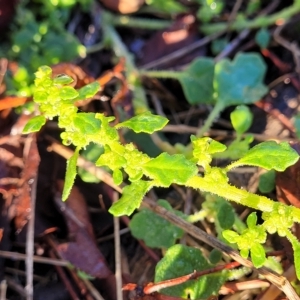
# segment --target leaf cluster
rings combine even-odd
[[[51,67],[43,66],[36,72],[34,100],[39,105],[41,114],[30,120],[24,129],[24,133],[38,131],[48,119],[58,116],[58,126],[63,129],[61,136],[62,140],[65,145],[73,144],[77,149],[67,163],[66,179],[63,194],[63,200],[67,199],[73,184],[77,172],[76,164],[80,151],[86,147],[92,142],[103,146],[104,151],[96,161],[97,166],[108,166],[113,172],[113,177],[116,184],[123,183],[125,173],[128,178],[130,184],[124,187],[120,200],[112,205],[109,211],[116,216],[132,214],[139,207],[144,196],[152,187],[168,187],[174,183],[217,195],[221,197],[261,211],[264,223],[256,226],[256,216],[250,215],[247,221],[248,227],[241,234],[229,232],[224,235],[228,237],[238,245],[244,257],[251,255],[254,263],[258,266],[264,263],[263,248],[261,244],[265,242],[267,232],[271,234],[276,232],[282,236],[286,236],[292,243],[295,253],[295,258],[297,273],[300,278],[300,243],[292,237],[290,229],[294,222],[300,222],[300,210],[296,208],[277,203],[265,197],[253,194],[230,185],[227,172],[239,166],[248,165],[281,171],[293,164],[299,159],[299,155],[286,142],[278,143],[272,141],[264,142],[255,146],[246,152],[244,156],[224,168],[217,168],[210,165],[213,155],[226,150],[226,146],[209,138],[192,137],[193,150],[192,157],[188,158],[181,154],[174,154],[162,153],[156,157],[152,158],[136,149],[132,143],[121,144],[118,133],[119,129],[125,127],[137,132],[151,133],[164,127],[169,122],[166,118],[146,112],[114,126],[110,125],[115,117],[108,117],[100,113],[78,112],[76,101],[91,97],[100,89],[97,81],[77,90],[69,85],[72,81],[70,77],[63,75],[52,77]],[[236,127],[243,131],[248,125],[240,124]],[[204,175],[200,174],[198,170],[199,165],[204,168]],[[230,225],[221,220],[220,224],[225,227]]]

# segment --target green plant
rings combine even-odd
[[[230,185],[228,181],[227,172],[239,166],[248,165],[281,171],[293,164],[299,159],[299,155],[286,143],[278,143],[271,141],[261,143],[250,149],[243,157],[223,168],[211,167],[212,154],[224,151],[226,146],[209,138],[203,138],[191,137],[193,148],[193,157],[189,159],[181,154],[170,155],[164,152],[155,158],[151,158],[147,155],[139,151],[131,144],[122,145],[119,140],[118,129],[125,127],[137,132],[151,133],[162,128],[169,121],[165,118],[146,112],[114,126],[109,125],[115,117],[107,117],[100,113],[90,113],[78,112],[78,108],[73,104],[78,100],[92,97],[99,89],[99,84],[95,82],[77,90],[69,85],[73,80],[65,74],[52,78],[52,69],[44,65],[36,72],[34,100],[39,105],[41,114],[30,120],[24,128],[24,133],[38,131],[48,119],[58,116],[58,126],[64,130],[61,136],[64,145],[73,144],[76,148],[74,154],[67,162],[66,180],[63,195],[63,200],[67,199],[76,175],[76,162],[80,151],[92,142],[103,145],[105,151],[96,162],[97,166],[107,165],[113,172],[113,177],[116,184],[121,184],[124,179],[123,170],[127,174],[130,184],[124,187],[122,196],[119,201],[113,204],[109,211],[116,216],[132,214],[135,209],[139,207],[145,194],[153,187],[168,187],[173,183],[211,193],[262,212],[263,224],[257,224],[255,215],[250,215],[247,221],[248,227],[240,234],[226,230],[224,236],[236,242],[240,248],[242,256],[246,257],[250,253],[255,266],[260,267],[265,261],[264,251],[261,244],[265,242],[267,233],[273,234],[277,232],[280,236],[286,236],[292,244],[294,251],[295,263],[298,277],[300,277],[300,243],[293,235],[290,230],[294,222],[300,223],[300,209],[272,201],[266,197],[250,193]],[[204,167],[204,175],[199,174],[198,166]],[[243,241],[250,238],[252,242],[248,247]]]

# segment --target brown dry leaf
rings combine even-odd
[[[57,250],[63,259],[70,261],[74,266],[94,277],[101,278],[107,278],[111,276],[112,272],[108,267],[104,257],[97,247],[95,238],[93,232],[92,225],[91,225],[85,201],[82,195],[76,187],[74,186],[66,203],[66,207],[62,211],[67,223],[70,239],[73,241],[59,245]],[[59,192],[61,192],[63,188],[63,181],[58,181],[57,183]]]

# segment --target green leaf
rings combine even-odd
[[[231,230],[224,230],[222,233],[223,237],[230,243],[236,243],[237,239],[239,238],[239,234]]]
[[[247,104],[253,103],[258,100],[267,93],[268,89],[263,83],[263,79],[266,71],[266,65],[259,55],[247,53],[239,53],[231,63],[228,59],[224,59],[218,62],[215,67],[214,86],[215,92],[217,93],[216,100],[225,107],[232,105]]]
[[[155,282],[158,282],[179,277],[185,275],[192,273],[195,271],[202,271],[214,267],[210,264],[209,264],[202,254],[202,252],[198,249],[177,244],[168,249],[163,259],[157,264],[155,272]],[[187,299],[206,299],[212,295],[217,295],[220,288],[227,278],[227,273],[225,270],[224,272],[211,274],[212,275],[203,276],[195,280],[191,280],[173,287],[162,289],[160,293],[171,296]]]
[[[217,249],[213,249],[210,253],[209,255],[209,259],[210,263],[215,264],[216,264],[221,261],[222,257],[222,252]]]
[[[248,151],[245,156],[228,166],[227,169],[231,169],[239,166],[246,165],[261,167],[269,170],[273,169],[277,171],[284,171],[288,167],[294,164],[299,160],[299,156],[295,150],[291,148],[287,142],[276,143],[275,141],[266,141],[255,146]]]
[[[143,165],[142,167],[144,174],[155,180],[155,185],[161,185],[159,186],[169,187],[173,183],[181,184],[185,184],[188,179],[193,176],[197,174],[198,169],[192,162],[185,158],[185,156],[180,154],[170,155],[166,153],[161,153],[158,157],[151,160]]]
[[[247,106],[241,105],[239,106],[237,106],[233,112],[230,115],[231,122],[234,128],[238,135],[240,135],[247,131],[250,127],[252,123],[253,119],[253,115],[249,108]]]
[[[247,218],[247,221],[246,221],[248,228],[255,228],[256,226],[257,220],[257,216],[255,212],[251,213]]]
[[[33,132],[38,132],[41,128],[46,122],[46,118],[42,115],[38,116],[36,116],[30,119],[25,126],[22,132],[24,133],[22,134],[27,134]]]
[[[69,86],[66,86],[62,87],[59,91],[59,97],[64,100],[70,100],[75,98],[78,97],[79,94],[73,87]]]
[[[258,45],[262,48],[267,48],[270,42],[271,38],[269,31],[265,28],[260,28],[262,29],[258,30],[255,36],[255,40]]]
[[[294,253],[294,259],[296,274],[299,281],[300,278],[300,243],[296,237],[289,231],[287,235],[288,240],[291,242]]]
[[[220,206],[218,211],[217,214],[217,218],[222,229],[227,229],[232,228],[233,225],[235,220],[235,216],[234,211],[231,205],[227,202],[223,202]]]
[[[179,75],[178,79],[180,82],[187,100],[191,104],[198,104],[202,103],[207,104],[214,102],[213,97],[213,85],[214,67],[214,63],[213,59],[209,58],[200,58],[193,61],[186,70]]]
[[[258,187],[260,192],[263,193],[269,193],[275,189],[275,182],[276,172],[273,170],[271,170],[261,175],[260,176],[259,181],[259,185]]]
[[[122,171],[117,169],[118,170],[114,170],[113,175],[113,180],[116,185],[120,185],[123,181],[123,176]]]
[[[83,134],[94,134],[98,132],[101,126],[101,122],[99,119],[95,118],[95,113],[77,113],[73,119],[73,123],[75,127],[76,128]]]
[[[130,215],[134,212],[135,209],[139,207],[144,196],[148,190],[152,187],[152,183],[151,182],[139,180],[134,182],[127,186],[123,189],[122,197],[110,207],[109,212],[115,216]]]
[[[139,212],[135,214],[130,222],[129,226],[131,230],[132,235],[138,239],[143,239],[148,247],[157,248],[168,248],[175,244],[175,241],[183,236],[184,231],[156,214],[148,209],[144,209]],[[181,217],[187,217],[182,213],[173,209],[171,205],[165,200],[158,200],[157,204],[163,207]]]
[[[96,81],[94,82],[89,84],[79,89],[78,92],[79,94],[77,98],[79,99],[83,99],[92,98],[100,89],[100,84]]]
[[[53,83],[55,84],[64,85],[72,83],[74,81],[73,78],[65,74],[60,74],[53,78]]]
[[[251,259],[253,263],[253,265],[257,268],[258,268],[262,267],[266,260],[266,256],[265,251],[262,245],[258,243],[256,243],[251,247],[250,252]]]
[[[76,169],[77,161],[79,154],[80,149],[81,148],[77,147],[74,153],[67,161],[67,166],[65,178],[65,182],[62,195],[62,200],[65,201],[66,201],[70,193],[74,183],[75,178],[77,173]]]
[[[201,138],[196,138],[196,137],[192,135],[191,138],[192,143],[194,148],[193,153],[194,158],[197,159],[197,164],[203,167],[206,171],[210,169],[210,164],[212,160],[212,155],[216,153],[222,152],[226,150],[226,146],[212,139],[207,137]]]
[[[118,124],[114,127],[117,129],[124,127],[131,128],[134,132],[138,133],[143,132],[151,134],[152,133],[163,128],[168,122],[168,121],[169,120],[164,117],[157,115],[150,114],[152,113],[148,111],[141,114],[135,116],[128,120]]]

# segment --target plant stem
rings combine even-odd
[[[213,109],[210,113],[208,117],[205,121],[204,125],[198,131],[196,135],[197,137],[201,137],[205,134],[204,133],[208,131],[212,125],[214,121],[219,115],[224,108],[223,104],[219,102],[217,102]]]
[[[166,20],[153,19],[143,18],[135,18],[127,16],[122,16],[110,13],[106,11],[102,14],[104,21],[112,25],[116,26],[129,27],[145,29],[154,30],[158,30],[163,29],[169,27],[172,23],[172,21]]]
[[[133,103],[134,109],[136,114],[139,114],[148,110],[148,107],[145,93],[139,78],[139,73],[136,67],[134,62],[133,55],[130,53],[117,32],[109,23],[103,22],[102,25],[103,31],[106,37],[112,44],[113,49],[118,57],[125,57],[126,71],[126,78],[130,86],[132,86],[133,96]]]
[[[265,27],[275,24],[278,21],[286,22],[288,20],[294,15],[299,12],[300,8],[300,4],[299,0],[294,0],[294,4],[276,13],[270,15],[264,16],[259,16],[252,20],[237,20],[229,26],[228,30],[235,30],[239,31],[247,28],[250,29]],[[228,25],[227,21],[222,23],[210,24],[205,24],[200,27],[200,30],[206,34],[210,34],[224,30]]]
[[[236,30],[239,31],[245,29],[252,29],[256,28],[265,27],[275,24],[279,19],[285,22],[289,19],[294,15],[299,12],[300,8],[300,4],[299,0],[295,0],[294,4],[276,13],[269,15],[263,16],[259,16],[252,20],[237,20],[233,22],[229,27],[227,22],[223,22],[211,24],[204,24],[200,26],[199,30],[207,35],[210,34],[219,32],[226,29],[230,31]],[[155,30],[163,29],[168,27],[173,23],[165,20],[154,20],[141,18],[137,18],[125,16],[120,16],[104,12],[104,20],[108,23],[117,26],[132,27]]]
[[[140,75],[144,75],[149,77],[162,78],[176,79],[178,80],[180,78],[181,74],[182,73],[177,71],[161,70],[145,70],[141,69],[140,71]]]

